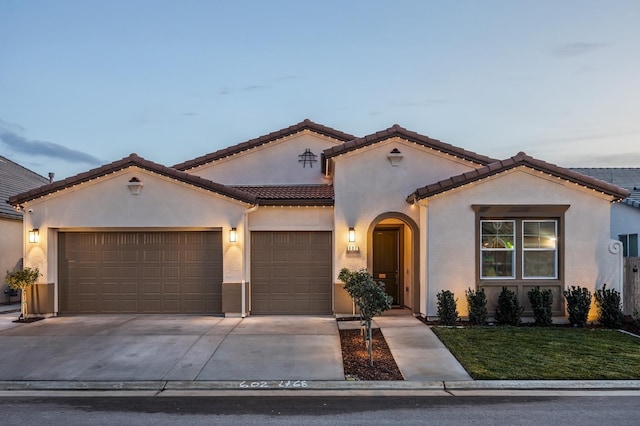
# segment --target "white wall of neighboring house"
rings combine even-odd
[[[287,184],[320,184],[331,183],[323,175],[321,171],[321,153],[325,150],[343,142],[306,130],[305,131],[238,153],[186,171],[218,183],[233,185],[264,185]],[[315,156],[316,162],[304,164],[299,156],[303,154],[308,147]]]
[[[612,205],[611,220],[611,238],[617,240],[620,235],[636,234],[640,235],[640,208],[623,203],[615,203]]]
[[[564,233],[564,268],[565,286],[576,285],[589,288],[592,292],[606,282],[617,279],[610,275],[616,273],[617,256],[609,251],[611,241],[609,237],[610,202],[608,197],[597,192],[527,168],[521,167],[451,191],[433,196],[426,202],[422,202],[428,237],[426,257],[427,315],[436,316],[436,294],[442,290],[452,290],[458,299],[459,311],[462,316],[468,314],[463,292],[470,287],[475,288],[478,257],[475,237],[476,231],[476,215],[471,205],[571,205],[565,212]]]
[[[0,297],[3,302],[5,301],[4,291],[7,287],[4,278],[7,271],[11,271],[20,266],[23,253],[23,225],[22,220],[0,218],[0,284]]]
[[[26,245],[25,266],[39,267],[43,275],[42,282],[57,282],[57,272],[56,233],[60,230],[143,230],[165,229],[194,230],[219,229],[223,231],[223,281],[239,282],[242,278],[242,251],[238,244],[229,243],[226,237],[231,227],[237,227],[239,236],[243,234],[243,216],[248,206],[244,203],[153,173],[134,167],[126,169],[26,203],[25,209],[33,209],[33,213],[25,217],[24,229],[40,228],[40,243]],[[133,176],[139,178],[144,185],[140,195],[132,195],[126,185]]]

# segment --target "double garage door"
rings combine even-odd
[[[332,251],[332,232],[309,232],[254,232],[251,235],[251,314],[292,314],[323,315],[332,313],[332,269],[331,265]]]
[[[187,231],[183,232],[73,232],[59,233],[58,246],[59,306],[60,313],[164,313],[213,314],[221,312],[222,263],[222,243],[220,231]]]

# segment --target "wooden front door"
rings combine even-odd
[[[385,291],[393,297],[393,305],[398,305],[402,306],[404,303],[403,298],[401,272],[402,270],[400,252],[401,228],[375,228],[373,238],[373,275],[375,280],[385,283]]]

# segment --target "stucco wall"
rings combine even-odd
[[[335,238],[336,244],[334,267],[335,278],[341,268],[358,269],[367,266],[367,231],[376,217],[388,212],[397,212],[410,217],[415,223],[419,223],[419,208],[406,202],[406,197],[418,188],[426,185],[475,168],[468,162],[398,138],[392,139],[345,154],[334,158],[335,216]],[[348,236],[349,227],[355,227],[357,236],[356,244],[360,249],[359,254],[347,254]],[[404,155],[398,166],[393,166],[387,157],[395,147]]]
[[[3,291],[7,288],[4,278],[7,271],[11,271],[20,266],[23,253],[23,224],[21,220],[13,220],[0,218],[0,300],[7,301]]]
[[[321,169],[321,155],[323,150],[330,148],[342,142],[308,131],[304,131],[266,144],[216,161],[187,171],[218,183],[241,185],[298,184],[316,184],[331,183],[323,177]],[[304,164],[298,160],[308,147],[316,157],[316,162]]]
[[[612,206],[611,219],[611,238],[617,240],[619,235],[626,234],[640,234],[640,208],[635,207],[622,203],[616,203]]]
[[[428,228],[426,284],[428,291],[426,303],[429,316],[436,316],[436,294],[444,289],[453,291],[458,301],[458,306],[461,316],[468,314],[463,291],[470,287],[475,289],[477,256],[475,233],[475,213],[471,206],[475,204],[571,205],[565,214],[564,232],[565,276],[565,285],[581,285],[591,289],[600,288],[611,272],[615,259],[609,251],[610,204],[607,197],[598,193],[526,168],[521,168],[430,198],[424,211]]]
[[[25,204],[25,208],[34,210],[25,217],[25,229],[40,228],[40,240],[39,244],[26,244],[25,266],[40,267],[43,282],[55,282],[57,277],[56,250],[56,231],[61,230],[112,230],[171,228],[184,230],[195,229],[221,229],[223,233],[223,244],[224,256],[223,273],[224,281],[240,281],[242,277],[242,248],[243,215],[248,206],[244,203],[155,174],[136,168],[127,169],[47,196]],[[132,195],[127,186],[128,181],[135,176],[145,184],[139,195]],[[239,243],[228,243],[228,232],[231,227],[238,227]]]

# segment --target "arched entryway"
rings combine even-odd
[[[380,215],[373,220],[369,227],[367,237],[368,242],[367,246],[371,248],[368,252],[367,259],[368,270],[372,272],[375,280],[385,283],[386,292],[394,298],[394,306],[410,308],[413,313],[419,313],[420,299],[419,272],[419,234],[417,225],[413,219],[403,213],[395,212],[388,212]]]

